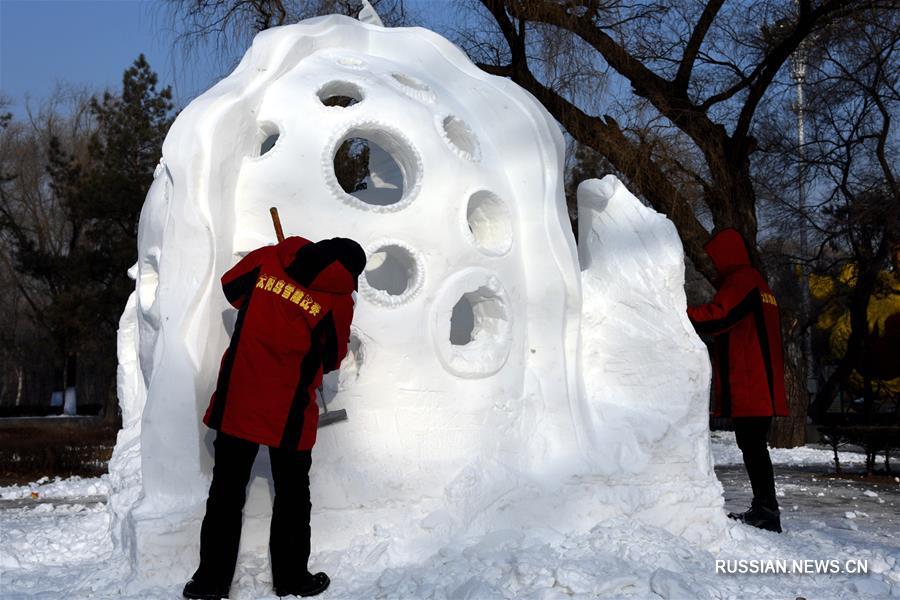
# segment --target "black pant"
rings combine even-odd
[[[215,442],[215,461],[205,516],[201,526],[200,565],[192,578],[205,587],[216,590],[227,590],[233,578],[238,554],[247,484],[258,449],[258,444],[218,432]],[[311,452],[286,450],[270,447],[269,452],[275,492],[270,531],[269,545],[274,588],[291,588],[296,580],[306,575],[310,550],[310,516],[309,471],[311,464]]]
[[[772,417],[734,417],[733,420],[736,442],[742,453],[745,466],[750,480],[753,493],[752,507],[761,506],[774,510],[778,510],[778,504],[775,491],[773,469],[767,446],[767,439]]]

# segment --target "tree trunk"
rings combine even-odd
[[[775,417],[770,431],[769,442],[772,447],[787,448],[802,446],[806,444],[806,421],[809,398],[806,386],[806,377],[802,355],[796,344],[785,340],[784,364],[785,390],[789,413],[789,417]]]
[[[103,420],[105,425],[111,427],[120,428],[121,426],[119,411],[118,412],[119,407],[116,386],[112,386],[112,389],[106,393],[103,411]]]

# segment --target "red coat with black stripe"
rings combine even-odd
[[[260,248],[250,253],[222,277],[222,287],[228,301],[239,310],[230,345],[222,359],[216,388],[203,420],[209,427],[233,436],[268,446],[304,450],[311,449],[315,442],[318,422],[318,407],[315,399],[323,374],[338,368],[347,351],[354,303],[352,298],[361,266],[348,268],[333,250],[337,239],[360,256],[364,266],[365,255],[356,243],[342,238],[315,243],[300,237],[289,237],[277,245]]]
[[[688,308],[688,314],[698,333],[713,334],[713,369],[717,416],[742,417],[788,416],[788,411],[785,399],[782,346],[779,309],[774,295],[759,271],[751,266],[744,240],[736,230],[730,228],[721,231],[706,244],[705,249],[718,272],[717,291],[711,303]]]

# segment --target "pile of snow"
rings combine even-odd
[[[14,485],[10,486],[0,486],[0,500],[11,500],[29,498],[46,500],[59,499],[66,499],[74,497],[83,497],[108,496],[110,489],[108,478],[84,478],[77,476],[63,479],[59,477],[52,478],[43,477],[25,486]]]
[[[73,477],[65,479],[44,477],[27,485],[16,485],[0,487],[0,581],[0,591],[7,593],[15,591],[23,592],[36,583],[32,582],[23,589],[17,589],[16,582],[19,574],[29,581],[55,567],[76,568],[81,565],[94,565],[113,556],[114,546],[110,532],[113,516],[105,504],[110,488],[108,477],[98,478]],[[89,577],[85,573],[81,575],[66,575],[66,581],[55,581],[60,589],[84,588]]]
[[[392,530],[378,527],[353,545],[339,551],[313,552],[312,565],[330,572],[334,583],[325,597],[332,599],[385,598],[647,598],[796,598],[894,598],[900,588],[900,545],[895,534],[899,495],[895,484],[858,491],[856,482],[811,482],[807,502],[796,485],[779,478],[779,489],[788,488],[788,502],[804,502],[804,509],[784,505],[785,534],[777,535],[729,522],[715,549],[692,543],[683,537],[623,515],[603,520],[582,531],[562,531],[537,521],[523,528],[498,527],[488,533],[454,538],[436,551],[399,564],[392,554]],[[182,581],[159,582],[129,592],[121,587],[126,570],[111,543],[108,513],[99,506],[78,505],[79,495],[91,486],[102,490],[106,479],[56,481],[56,498],[70,502],[65,505],[0,510],[0,584],[4,597],[31,598],[85,597],[168,600],[179,597]],[[716,560],[807,560],[824,561],[866,561],[869,573],[773,574],[716,574]],[[241,555],[231,597],[237,600],[273,599],[268,562],[258,554]],[[564,496],[576,505],[587,505],[599,482],[583,481],[584,486],[568,485]],[[10,486],[3,491],[16,499],[30,494],[31,486]],[[727,437],[717,444],[731,445]],[[843,484],[850,486],[841,498]]]

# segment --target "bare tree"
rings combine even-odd
[[[693,210],[698,200],[704,204],[715,228],[735,227],[751,242],[757,239],[756,195],[751,170],[751,155],[758,149],[753,120],[793,52],[811,35],[872,6],[872,2],[763,2],[726,7],[722,0],[705,2],[627,3],[616,0],[595,0],[547,2],[536,0],[480,0],[496,31],[486,31],[470,50],[486,71],[510,77],[535,95],[575,139],[602,154],[645,199],[675,222],[692,262],[711,280],[715,276],[702,248],[709,234]],[[615,88],[631,96],[620,105],[636,116],[632,117],[614,106],[604,115],[591,114],[580,97],[565,93],[548,81],[535,49],[547,28],[564,32],[590,49],[596,62],[620,79]],[[692,164],[682,163],[660,148],[660,136],[649,133],[667,131],[669,145],[685,145],[694,150]],[[700,192],[700,198],[694,198],[674,181],[690,181]],[[497,31],[504,45],[491,43]],[[761,266],[757,252],[753,259]]]
[[[820,197],[813,211],[804,216],[816,233],[819,248],[814,266],[820,272],[831,273],[850,264],[856,274],[851,283],[830,299],[842,303],[850,313],[851,331],[846,351],[817,395],[816,402],[820,413],[826,410],[839,386],[845,383],[853,370],[863,375],[866,417],[871,420],[874,401],[872,386],[873,367],[883,361],[874,354],[869,322],[869,304],[874,294],[891,294],[897,291],[880,289],[885,277],[898,277],[890,262],[900,247],[900,190],[896,117],[900,108],[900,17],[894,13],[853,20],[831,36],[810,72],[817,95],[809,105],[810,138],[798,152],[800,160],[818,184]]]
[[[11,349],[20,355],[20,366],[51,365],[62,377],[43,372],[43,378],[61,390],[75,385],[75,359],[84,378],[78,377],[79,396],[90,387],[87,397],[107,407],[106,415],[115,419],[116,407],[114,391],[115,333],[121,310],[134,285],[125,274],[135,259],[138,216],[160,154],[162,141],[171,122],[171,91],[156,89],[157,77],[142,55],[124,72],[121,93],[104,93],[102,98],[74,97],[69,110],[61,111],[55,98],[25,123],[9,121],[3,128],[0,151],[0,266],[5,277],[15,285],[15,306],[22,308],[8,334],[15,343]]]
[[[798,99],[793,114],[772,112],[763,117],[766,129],[757,168],[771,175],[757,184],[758,193],[783,244],[773,257],[790,265],[804,264],[817,275],[830,275],[836,286],[825,302],[817,303],[800,328],[811,328],[821,312],[848,311],[851,328],[847,347],[818,389],[816,417],[821,419],[839,388],[846,387],[852,375],[863,378],[867,412],[871,418],[874,396],[871,378],[881,364],[897,364],[897,356],[880,356],[873,346],[879,343],[868,325],[869,305],[874,294],[883,298],[885,280],[897,276],[889,267],[891,248],[897,248],[900,199],[897,193],[897,130],[894,118],[900,105],[898,98],[900,23],[898,11],[873,10],[857,12],[838,26],[821,30],[802,51],[803,78],[798,78]],[[810,250],[804,253],[796,242],[796,232],[803,228],[809,233]],[[782,193],[799,187],[808,189],[808,200],[798,206],[797,196]],[[831,351],[826,338],[815,345],[826,361]],[[790,120],[801,118],[802,139],[798,139]],[[850,280],[837,274],[852,272]]]
[[[781,111],[793,90],[788,61],[801,47],[859,17],[896,10],[894,3],[858,0],[768,0],[763,2],[726,4],[724,0],[629,3],[618,0],[467,0],[471,30],[460,39],[484,71],[512,78],[539,99],[574,139],[603,156],[638,194],[675,223],[692,264],[711,282],[716,275],[702,248],[711,230],[734,227],[751,243],[751,260],[766,273],[757,244],[760,222],[757,183],[770,175],[756,169],[766,161],[759,160],[761,115]],[[561,77],[557,67],[547,66],[546,39],[563,34],[592,72],[604,74],[593,86],[581,79],[575,90],[559,85],[559,81],[577,81],[572,75]],[[787,376],[793,425],[780,443],[787,445],[802,443],[807,400],[801,366],[789,360]]]
[[[63,368],[53,336],[48,333],[57,327],[48,313],[57,280],[30,276],[20,269],[18,248],[25,247],[36,253],[61,256],[66,253],[74,232],[72,225],[65,217],[61,200],[53,193],[46,165],[53,139],[72,156],[86,156],[93,121],[89,111],[90,97],[86,90],[58,87],[37,110],[27,106],[25,119],[21,121],[6,117],[0,129],[0,279],[5,318],[0,329],[0,358],[3,393],[0,402],[10,402],[16,405],[47,401],[52,391],[59,388]]]

